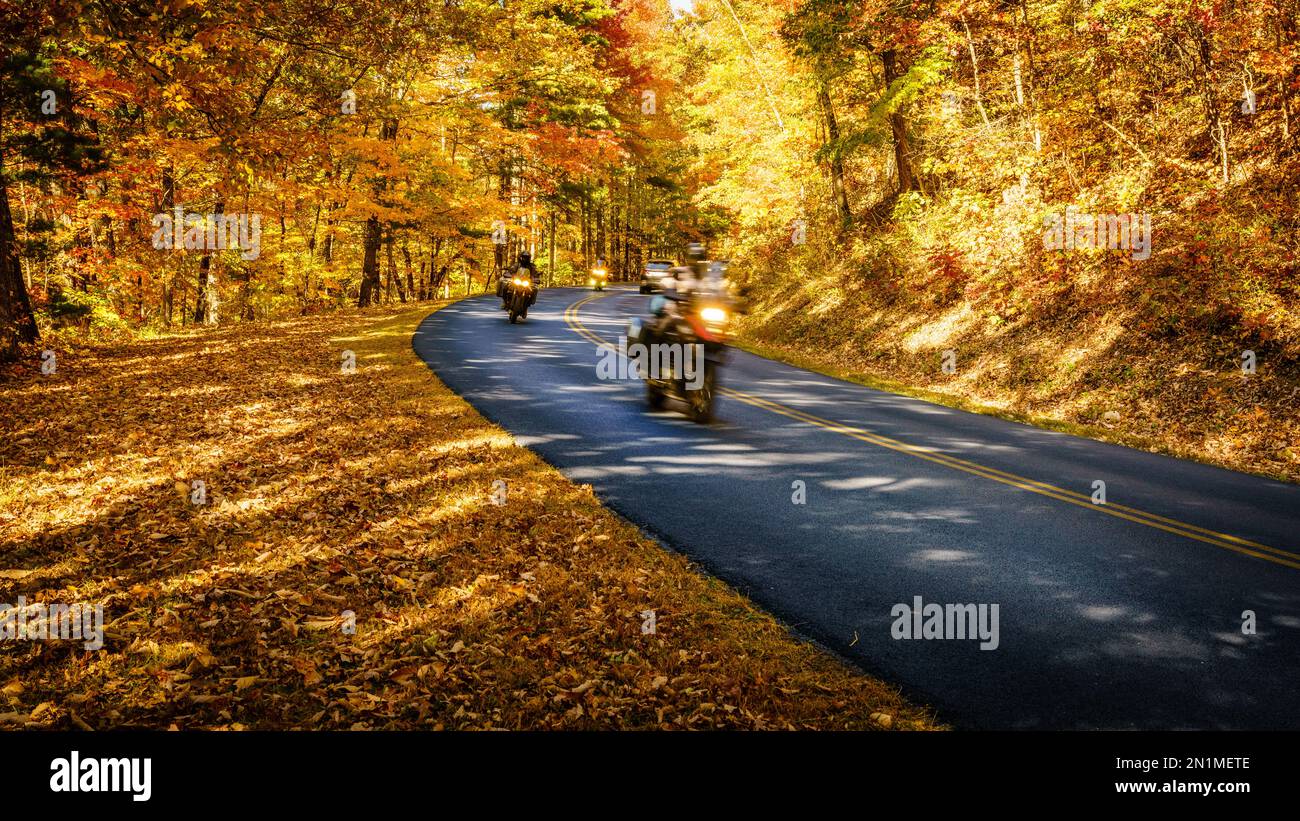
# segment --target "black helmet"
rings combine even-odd
[[[706,259],[706,253],[705,244],[698,242],[692,242],[687,245],[687,256],[690,261],[701,261]]]
[[[531,261],[531,255],[527,252],[520,252],[518,255],[518,260],[519,264],[524,265],[528,265]]]

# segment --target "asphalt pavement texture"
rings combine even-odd
[[[463,299],[428,316],[414,335],[413,348],[442,381],[572,480],[591,485],[603,502],[666,546],[683,553],[789,625],[924,703],[957,727],[999,729],[1300,729],[1300,487],[959,410],[854,384],[739,351],[723,371],[715,423],[690,423],[678,402],[652,412],[638,379],[601,379],[598,363],[612,354],[589,337],[616,343],[630,316],[645,316],[649,298],[623,286],[600,294],[573,288],[545,289],[525,320],[512,326],[493,295]],[[916,599],[945,608],[943,623],[921,610],[939,637],[900,637]],[[997,606],[997,644],[957,632],[982,605],[986,637]],[[1105,483],[1106,504],[1094,503],[1099,481]]]

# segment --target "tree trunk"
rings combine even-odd
[[[406,276],[406,286],[405,290],[398,288],[402,303],[406,301],[408,292],[414,300],[416,292],[412,269],[412,257],[405,238],[402,247]]]
[[[554,285],[555,267],[555,241],[556,219],[555,211],[552,209],[550,216],[549,237],[548,248],[549,260],[547,278],[547,287]]]
[[[163,284],[163,308],[166,326],[170,327],[173,322],[175,279],[177,272],[172,267],[171,263],[173,256],[168,254],[167,263],[163,266],[166,273],[162,280]],[[175,203],[175,181],[173,165],[169,164],[162,173],[162,212],[166,214],[172,214]]]
[[[395,265],[393,254],[393,234],[391,224],[385,232],[383,243],[385,252],[386,268],[384,291],[384,301],[391,303],[394,291]]]
[[[824,117],[827,134],[827,142],[832,148],[829,165],[833,199],[842,229],[848,227],[852,221],[852,214],[847,197],[843,159],[839,144],[840,133],[827,82],[823,81],[818,86],[817,98]]]
[[[32,343],[39,339],[39,334],[18,259],[15,244],[15,235],[2,165],[0,165],[0,360],[13,360],[18,357],[20,343]]]
[[[211,249],[207,249],[205,241],[205,251],[200,260],[197,283],[198,287],[194,317],[195,324],[211,323],[215,318],[210,309],[211,296],[208,290],[214,286],[210,283],[211,255]],[[221,216],[224,212],[224,200],[216,202],[213,214]]]
[[[358,307],[366,307],[380,302],[382,286],[378,260],[378,253],[384,234],[377,216],[372,214],[368,219],[366,225],[361,286],[358,301]],[[395,141],[399,123],[395,118],[390,118],[381,123],[380,140]],[[375,185],[374,190],[377,197],[387,189],[387,182],[381,178]]]
[[[440,253],[443,241],[441,238],[436,238],[431,236],[431,254],[429,260],[428,275],[429,273],[429,284],[427,293],[427,297],[431,299],[437,298],[437,289],[441,284],[441,274],[435,281],[435,274],[437,261]]]
[[[911,151],[908,134],[908,127],[906,119],[900,110],[896,110],[889,117],[893,139],[895,160],[898,176],[898,193],[919,190],[919,181],[911,165],[910,156]],[[902,74],[898,69],[896,54],[893,49],[887,49],[881,55],[884,71],[884,82],[887,87]]]
[[[379,219],[373,214],[367,220],[365,232],[362,278],[358,303],[358,307],[365,307],[378,302],[381,287],[378,260],[378,252],[382,237]]]

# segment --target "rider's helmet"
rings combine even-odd
[[[706,260],[706,249],[704,244],[700,242],[692,242],[687,245],[687,257],[689,263],[694,263]]]
[[[531,265],[531,255],[527,252],[520,252],[518,255],[518,263],[522,268]]]

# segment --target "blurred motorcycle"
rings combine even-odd
[[[732,312],[728,299],[722,294],[696,293],[673,300],[659,294],[650,300],[651,317],[645,321],[635,317],[629,321],[627,333],[629,358],[637,360],[639,373],[645,382],[647,403],[654,409],[662,408],[669,397],[684,401],[689,418],[698,423],[712,421],[718,384],[718,369],[726,363],[728,355],[727,341]]]

